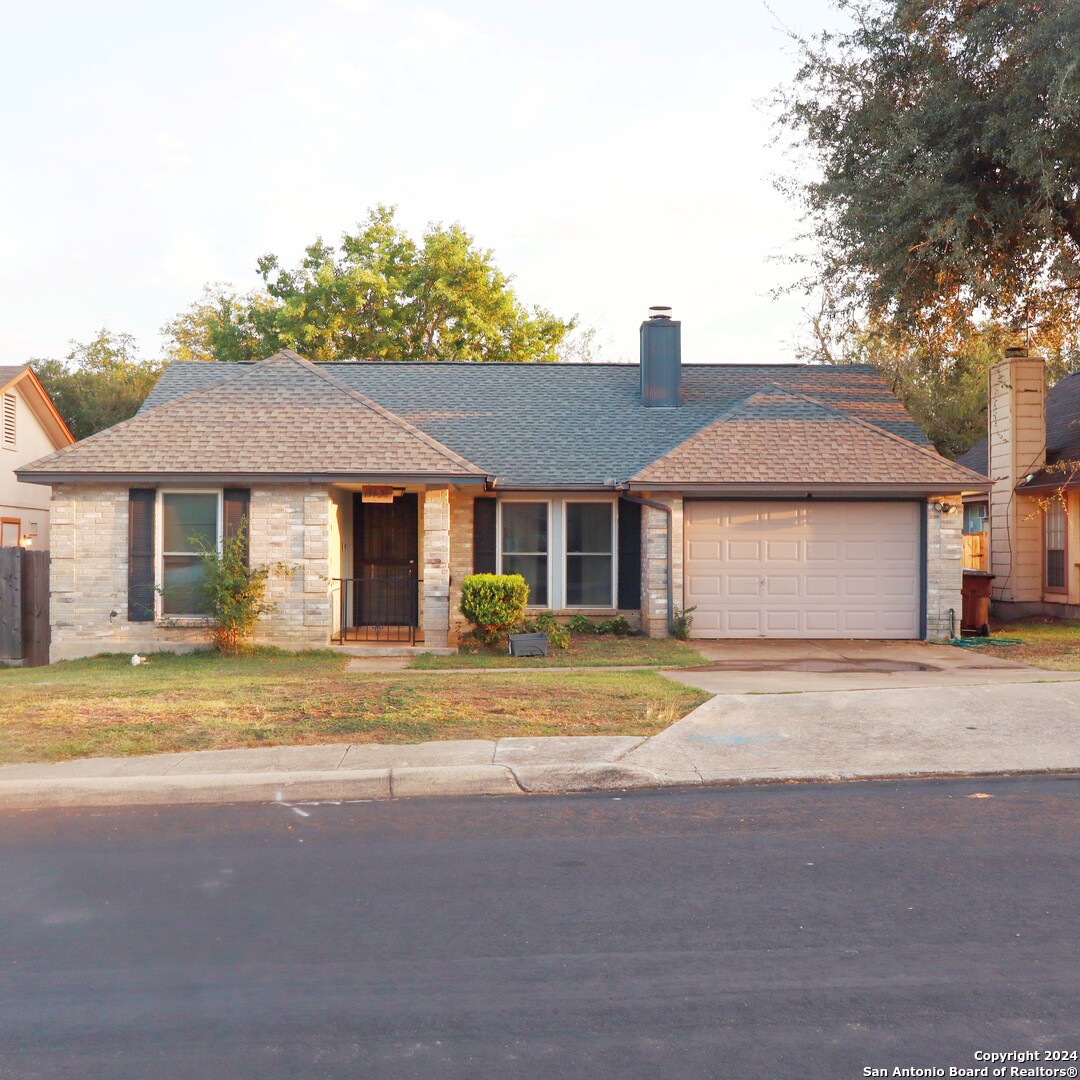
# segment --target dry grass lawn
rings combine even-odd
[[[254,654],[232,659],[215,654],[155,655],[143,666],[131,668],[128,656],[108,656],[56,664],[45,668],[0,670],[0,764],[213,749],[344,742],[415,742],[446,739],[552,735],[617,734],[652,735],[709,697],[649,671],[468,675],[397,672],[383,675],[345,672],[346,657],[333,652],[287,653],[261,649]]]
[[[1080,621],[1036,617],[1008,623],[995,623],[990,637],[1020,638],[1025,644],[1019,646],[995,648],[992,644],[983,647],[987,654],[1052,670],[1080,670]]]

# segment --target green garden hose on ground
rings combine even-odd
[[[988,645],[1004,647],[1020,646],[1026,644],[1022,639],[1005,637],[996,637],[974,636],[965,638],[956,636],[955,609],[949,609],[950,637],[949,644],[959,647],[979,647]]]

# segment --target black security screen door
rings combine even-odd
[[[418,613],[418,502],[416,494],[402,494],[391,503],[364,503],[358,492],[354,496],[354,576],[357,580],[354,613],[354,626],[416,626]]]

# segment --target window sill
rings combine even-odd
[[[194,628],[209,627],[213,621],[207,616],[163,616],[155,620],[157,628]]]

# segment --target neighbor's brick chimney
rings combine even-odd
[[[1042,357],[1030,355],[1025,345],[1006,348],[1005,357],[993,365],[989,373],[988,418],[988,471],[994,485],[990,495],[990,571],[995,574],[994,599],[1009,601],[1037,601],[1042,599],[1042,523],[1033,499],[1015,494],[1016,486],[1046,463],[1045,366]]]

